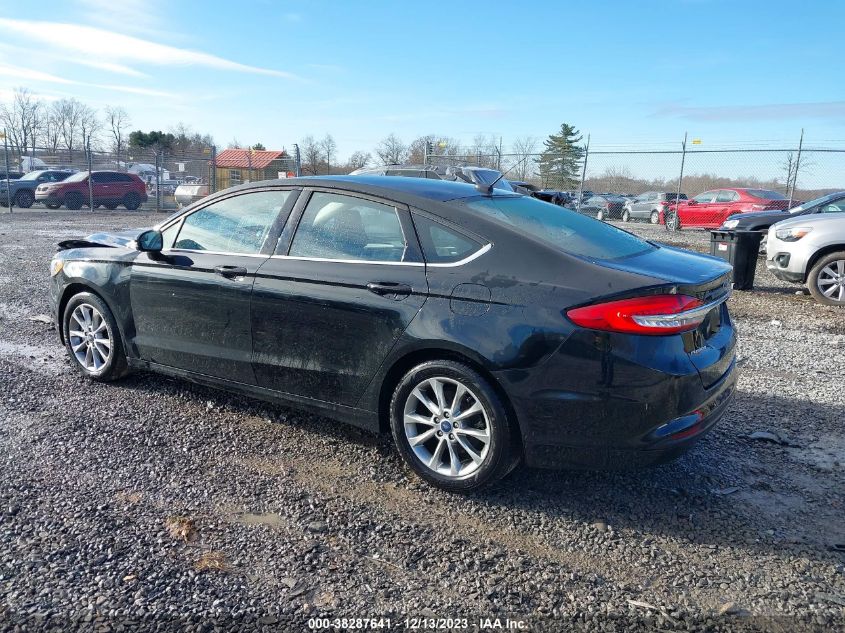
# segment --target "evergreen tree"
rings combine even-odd
[[[558,134],[551,134],[544,142],[545,149],[541,154],[539,162],[539,169],[544,187],[565,190],[577,189],[580,179],[580,164],[583,154],[583,148],[577,145],[583,138],[574,126],[563,123]]]

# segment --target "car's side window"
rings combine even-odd
[[[293,257],[363,261],[402,262],[406,251],[406,243],[397,210],[392,206],[344,195],[316,192],[311,197],[303,214],[288,254]]]
[[[263,191],[249,193],[225,199],[211,204],[185,217],[178,232],[178,236],[173,244],[173,249],[204,251],[237,254],[259,254],[272,226],[290,195],[291,191]],[[169,236],[165,235],[165,248],[168,243]]]
[[[417,214],[413,214],[413,219],[416,230],[419,237],[424,257],[427,263],[453,263],[468,257],[482,247],[480,243],[454,230],[428,218]]]
[[[720,190],[716,197],[716,202],[730,202],[735,201],[736,193],[728,190]]]
[[[698,203],[707,203],[712,202],[716,193],[715,191],[708,191],[700,194],[694,197],[694,200]]]
[[[820,210],[821,213],[838,213],[845,212],[845,199],[841,199],[839,200],[833,201],[822,206]]]

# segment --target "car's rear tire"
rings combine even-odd
[[[519,440],[502,400],[486,379],[468,365],[454,361],[438,360],[421,363],[406,373],[395,388],[390,405],[390,423],[393,436],[401,456],[416,474],[432,485],[453,492],[468,492],[489,485],[507,475],[519,461]]]
[[[845,250],[828,254],[815,263],[810,272],[807,279],[807,286],[812,296],[822,304],[845,307]]]
[[[83,200],[82,195],[76,192],[72,192],[65,195],[64,203],[67,209],[72,210],[80,210],[83,204]]]
[[[621,218],[623,222],[627,222],[626,223],[630,221],[630,212],[626,209],[625,208],[622,212]]]
[[[18,192],[15,196],[15,203],[17,207],[24,208],[30,208],[35,200],[33,192],[27,189]]]
[[[117,324],[108,306],[96,295],[84,291],[75,295],[68,301],[63,314],[63,328],[66,348],[73,364],[81,374],[93,380],[104,382],[114,381],[128,374],[128,366]]]
[[[140,198],[137,193],[127,193],[123,200],[123,203],[126,209],[134,211],[138,209],[141,203]]]
[[[602,221],[604,220],[605,216],[604,212],[603,210],[599,210],[596,214],[596,219]]]
[[[655,225],[659,224],[660,218],[659,212],[655,210],[653,210],[650,216],[650,223]]]

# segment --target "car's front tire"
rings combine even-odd
[[[672,231],[677,231],[681,229],[681,223],[677,212],[673,211],[666,212],[665,225],[667,230]]]
[[[827,305],[840,306],[845,306],[845,250],[826,255],[813,265],[807,279],[807,286],[812,296],[819,302]]]
[[[392,433],[401,456],[416,474],[434,486],[453,492],[467,492],[484,487],[502,478],[516,466],[519,456],[519,442],[502,400],[486,379],[469,366],[455,361],[440,360],[424,362],[408,371],[395,388],[390,405],[390,421]]]
[[[35,200],[34,195],[31,191],[27,190],[22,190],[17,193],[15,197],[15,204],[20,208],[30,208]]]
[[[650,223],[655,225],[659,224],[660,219],[660,215],[658,211],[655,210],[651,212],[650,219]]]
[[[128,374],[128,367],[117,324],[111,311],[102,299],[92,293],[82,292],[71,297],[63,312],[63,331],[65,335],[65,344],[73,365],[85,376],[93,380],[105,382],[116,380]]]
[[[603,210],[599,210],[596,214],[596,219],[600,221],[603,221],[605,218],[605,214]]]
[[[630,212],[626,209],[624,209],[621,216],[622,221],[626,223],[630,221]]]

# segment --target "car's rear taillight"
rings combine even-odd
[[[668,335],[693,330],[701,324],[708,313],[714,306],[704,304],[696,298],[684,295],[654,295],[606,302],[572,309],[565,313],[569,319],[577,325],[590,329],[614,332],[648,335]]]

